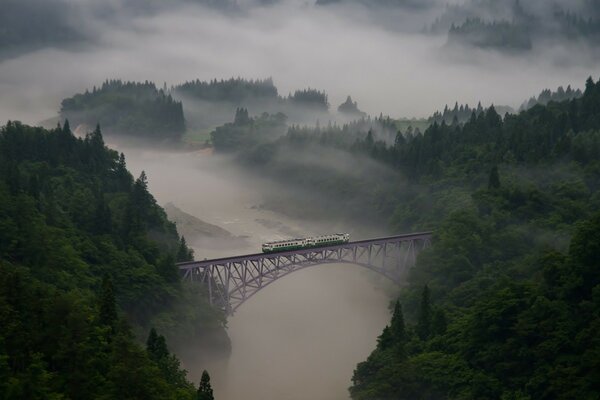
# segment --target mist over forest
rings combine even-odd
[[[567,399],[600,397],[600,272],[600,0],[129,0],[3,0],[0,9],[0,399],[319,399],[386,400],[415,399]],[[355,241],[431,231],[431,239],[410,264],[410,254],[399,254],[397,280],[360,261],[298,264],[293,274],[277,263],[277,281],[260,287],[234,312],[214,294],[240,289],[185,271],[189,263],[247,255],[278,259],[273,242],[297,256],[317,245],[336,250]],[[242,288],[251,291],[256,279]]]

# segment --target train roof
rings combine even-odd
[[[298,238],[282,240],[266,242],[262,244],[265,245],[276,244],[285,243],[303,240],[318,238],[335,236],[344,235],[349,235],[346,233],[335,233],[333,234],[328,234],[324,235],[314,236],[303,238]]]

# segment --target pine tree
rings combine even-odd
[[[586,81],[584,95],[591,95],[595,87],[595,85],[593,80],[591,76],[589,76]]]
[[[390,334],[392,338],[394,349],[394,355],[400,359],[404,359],[406,356],[405,346],[407,339],[405,324],[401,305],[400,305],[399,301],[396,301],[390,327]]]
[[[393,338],[396,343],[403,343],[406,339],[406,331],[405,326],[402,309],[399,301],[396,301],[394,310],[391,322],[390,330]]]
[[[189,249],[186,242],[185,238],[182,236],[180,240],[180,242],[177,254],[177,262],[193,261],[193,250]]]
[[[155,362],[159,362],[169,356],[169,353],[164,336],[158,335],[155,329],[151,328],[146,344],[146,349],[150,356]]]
[[[64,133],[71,134],[70,124],[68,119],[65,120],[65,121],[62,129]]]
[[[380,350],[384,350],[392,346],[394,342],[390,327],[386,325],[383,330],[381,335],[377,338],[377,348]]]
[[[214,400],[213,391],[210,382],[210,377],[207,371],[205,369],[202,374],[201,379],[197,393],[197,400]]]
[[[418,320],[417,327],[417,332],[419,336],[422,340],[426,340],[430,336],[431,330],[431,305],[429,288],[426,284],[423,289]]]

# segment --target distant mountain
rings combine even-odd
[[[555,43],[561,41],[579,42],[593,46],[600,46],[600,0],[592,0],[577,2],[560,1],[543,3],[521,2],[517,0],[471,0],[457,5],[448,5],[443,13],[428,28],[429,32],[437,34],[447,32],[449,45],[459,44],[475,47],[516,51],[526,51],[541,43]]]

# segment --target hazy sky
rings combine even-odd
[[[349,93],[358,103],[360,108],[372,114],[384,113],[396,117],[425,116],[456,101],[474,104],[478,101],[515,106],[544,88],[570,84],[580,88],[588,75],[596,73],[593,63],[585,59],[585,51],[579,52],[571,47],[553,46],[551,51],[538,50],[525,57],[507,56],[481,51],[451,53],[443,48],[446,37],[403,33],[400,24],[411,19],[408,13],[399,19],[399,31],[384,28],[358,12],[342,12],[339,8],[315,7],[300,0],[266,8],[251,8],[233,17],[198,7],[178,8],[154,15],[105,24],[95,21],[78,21],[80,25],[89,27],[91,36],[97,38],[96,43],[73,50],[46,49],[0,62],[0,120],[17,119],[32,123],[54,116],[62,98],[99,84],[106,78],[120,78],[128,80],[154,80],[160,87],[164,81],[171,85],[190,79],[227,78],[233,76],[252,78],[272,77],[283,95],[296,88],[312,87],[327,91],[332,106],[337,107]],[[420,25],[422,16],[415,15],[415,19]]]

